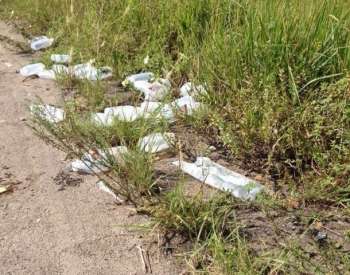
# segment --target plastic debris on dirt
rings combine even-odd
[[[218,164],[205,157],[198,157],[195,163],[191,163],[183,161],[176,161],[172,163],[177,166],[184,172],[190,175],[196,179],[208,185],[223,191],[230,192],[234,196],[243,200],[251,200],[255,199],[256,195],[263,190],[263,186],[257,182],[237,173],[230,170],[225,167]]]
[[[139,148],[144,151],[148,153],[156,153],[164,151],[169,149],[171,144],[174,142],[175,138],[175,134],[173,133],[153,133],[141,139],[140,140],[138,144]]]
[[[110,168],[106,165],[106,160],[107,161],[109,157],[113,157],[117,162],[121,162],[123,154],[127,153],[127,148],[124,146],[118,146],[116,147],[112,147],[105,151],[101,150],[92,151],[89,153],[85,153],[81,159],[74,160],[71,164],[71,171],[80,173],[85,174],[95,174],[109,171]]]
[[[19,72],[22,76],[27,77],[33,76],[37,75],[45,70],[45,65],[42,63],[37,63],[33,64],[30,64],[25,66],[21,68]]]
[[[53,38],[49,38],[46,36],[39,36],[34,38],[30,41],[30,45],[32,50],[37,51],[50,47],[53,44],[54,40]]]
[[[31,105],[30,108],[30,110],[33,115],[37,115],[43,119],[51,123],[58,123],[64,120],[64,110],[60,108],[55,107],[50,105]]]

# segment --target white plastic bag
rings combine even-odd
[[[36,51],[50,47],[53,44],[54,40],[53,38],[49,38],[45,36],[40,36],[38,37],[34,37],[36,38],[32,39],[30,43],[32,50]]]
[[[177,161],[172,163],[177,166],[182,170],[196,179],[209,185],[215,188],[232,193],[232,195],[238,198],[245,200],[251,200],[255,199],[256,195],[263,190],[263,186],[260,184],[244,176],[230,170],[212,161],[208,158],[204,157],[198,157],[195,163],[190,163],[183,161]]]
[[[165,96],[169,94],[171,86],[170,81],[166,79],[159,79],[159,80],[152,83],[143,80],[134,82],[133,86],[134,88],[135,89],[143,94],[145,98],[145,101],[155,101],[162,100]]]
[[[170,148],[170,144],[168,143],[172,143],[175,139],[175,134],[173,133],[153,133],[141,139],[140,140],[138,144],[139,148],[144,151],[150,153],[155,153],[164,151],[169,149]]]
[[[30,108],[30,110],[33,115],[37,115],[46,120],[52,123],[58,123],[64,120],[64,111],[63,109],[48,105],[31,105]]]
[[[192,115],[194,111],[195,111],[201,107],[201,103],[197,102],[192,96],[185,96],[176,100],[172,103],[172,107],[176,108],[183,112],[184,112],[188,115]]]
[[[121,159],[123,154],[127,153],[127,149],[124,145],[110,148],[106,151],[98,150],[95,154],[91,153],[85,153],[81,159],[74,160],[71,164],[71,171],[86,174],[92,174],[106,172],[110,169],[105,165],[109,155],[115,158],[117,162]]]
[[[19,71],[22,76],[27,77],[37,75],[43,71],[45,70],[45,65],[41,63],[36,63],[34,64],[30,64],[23,67]]]

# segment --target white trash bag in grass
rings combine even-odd
[[[41,118],[51,123],[58,123],[64,120],[64,118],[65,114],[63,109],[59,108],[49,105],[37,105],[35,104],[30,106],[30,110],[32,114],[33,115],[37,115]]]
[[[238,173],[232,171],[227,168],[212,161],[206,157],[198,157],[195,163],[191,163],[183,161],[176,161],[172,163],[177,166],[184,172],[190,175],[201,182],[218,189],[224,191],[231,193],[234,197],[239,198],[243,200],[254,200],[257,194],[263,190],[263,186],[257,182],[242,175]]]
[[[138,147],[142,150],[148,153],[155,153],[162,152],[168,150],[171,146],[175,139],[175,134],[173,133],[154,133],[140,139],[138,143]]]
[[[94,151],[96,152],[85,153],[81,159],[74,160],[71,164],[71,171],[80,173],[85,174],[95,174],[109,171],[110,168],[106,166],[106,162],[109,157],[114,157],[117,162],[121,161],[123,154],[127,153],[127,148],[124,146],[116,146],[118,147],[113,147],[106,150],[107,151],[100,150]]]

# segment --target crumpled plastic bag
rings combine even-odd
[[[116,146],[118,147],[113,147],[109,149],[105,152],[101,150],[97,150],[96,152],[85,153],[81,159],[74,160],[71,164],[71,171],[80,173],[85,174],[95,174],[109,171],[110,168],[106,166],[106,161],[110,155],[113,157],[120,163],[123,154],[127,153],[127,147],[123,146]]]
[[[30,108],[30,110],[33,115],[37,115],[51,123],[58,123],[64,120],[64,111],[63,109],[48,105],[31,105]]]
[[[46,36],[39,36],[34,38],[30,41],[30,45],[32,50],[36,51],[50,47],[53,44],[54,40],[53,38],[49,38]]]
[[[190,175],[196,179],[215,188],[219,189],[223,191],[230,192],[234,196],[243,200],[254,200],[257,194],[263,190],[263,186],[255,181],[248,178],[244,176],[232,171],[212,161],[206,157],[198,157],[195,163],[191,163],[183,161],[176,161],[172,163],[177,166],[184,172]]]
[[[185,96],[178,99],[177,99],[172,103],[172,107],[176,108],[182,112],[186,113],[188,115],[192,115],[194,111],[198,110],[201,106],[201,103],[197,102],[192,96]]]
[[[93,121],[100,123],[104,125],[111,125],[114,119],[117,119],[123,121],[131,122],[142,116],[143,114],[142,110],[138,107],[132,106],[127,106],[129,105],[125,106],[121,106],[111,107],[105,108],[104,113],[97,113],[93,115]]]
[[[144,151],[148,153],[156,153],[164,151],[169,149],[170,147],[170,143],[174,142],[175,138],[175,134],[173,133],[153,133],[139,140],[138,145],[139,148]]]

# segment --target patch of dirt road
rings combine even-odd
[[[60,104],[60,92],[53,81],[33,79],[23,82],[23,77],[15,73],[17,69],[33,61],[33,55],[20,54],[8,42],[0,41],[0,180],[15,182],[12,192],[0,194],[0,274],[145,274],[137,246],[139,245],[148,246],[140,233],[132,232],[125,226],[148,221],[143,217],[131,215],[134,211],[126,206],[116,206],[110,196],[97,190],[95,177],[84,177],[81,183],[61,189],[53,180],[67,164],[64,160],[65,154],[54,149],[35,136],[26,123],[29,117],[27,106],[39,96],[46,104]],[[154,250],[151,256],[152,274],[180,274],[174,264]],[[6,24],[0,21],[0,36],[19,42],[25,40]]]

